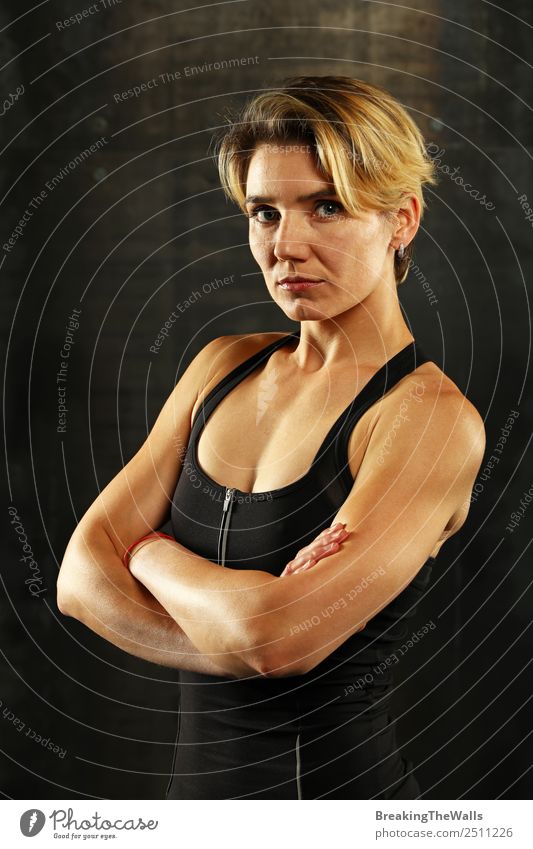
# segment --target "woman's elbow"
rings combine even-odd
[[[69,574],[68,564],[63,561],[56,583],[56,604],[61,614],[75,618],[78,618],[76,600],[76,592]]]
[[[261,652],[258,658],[256,665],[257,670],[262,677],[269,678],[279,678],[302,675],[309,671],[305,663],[305,659],[289,657],[286,652],[270,648]]]
[[[59,611],[64,615],[79,619],[80,613],[84,606],[84,596],[89,598],[87,559],[85,543],[80,544],[78,539],[73,535],[66,549],[56,582],[56,601]]]
[[[56,601],[57,607],[59,611],[62,615],[68,616],[72,616],[70,603],[66,596],[59,591],[59,588],[57,588],[56,595]]]
[[[304,674],[307,670],[305,661],[300,652],[300,641],[293,631],[293,626],[287,615],[288,600],[286,584],[283,588],[283,594],[280,593],[280,579],[276,579],[265,589],[257,608],[250,612],[247,622],[246,635],[240,637],[247,641],[249,650],[247,656],[248,662],[262,677],[269,678],[289,677]]]
[[[270,627],[267,633],[263,632],[255,638],[254,665],[260,675],[266,678],[277,678],[301,675],[308,671],[306,660],[299,648],[299,642],[293,634],[280,635],[279,632],[273,633]]]
[[[56,581],[56,600],[57,606],[60,612],[65,615],[71,615],[72,605],[72,582],[66,553],[65,552]]]

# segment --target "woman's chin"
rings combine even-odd
[[[277,302],[278,304],[288,318],[295,321],[317,321],[326,319],[330,317],[325,311],[312,303],[301,301],[295,301],[291,304]]]

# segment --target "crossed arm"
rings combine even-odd
[[[231,570],[194,555],[178,543],[162,539],[141,547],[131,560],[131,574],[153,594],[201,653],[238,675],[254,670],[268,677],[301,674],[313,668],[397,596],[440,544],[463,524],[468,510],[469,496],[484,454],[485,442],[483,423],[478,413],[461,394],[426,391],[422,402],[413,411],[413,417],[396,431],[391,445],[389,418],[377,421],[353,489],[333,521],[345,523],[349,535],[340,549],[304,571],[278,578],[258,570]],[[310,619],[314,627],[302,627]]]

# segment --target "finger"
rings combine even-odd
[[[313,543],[304,549],[286,566],[284,571],[292,573],[297,569],[304,565],[310,559],[320,559],[336,552],[342,539],[333,541],[326,538],[323,542],[317,543]]]
[[[326,554],[338,549],[340,543],[336,540],[327,540],[323,543],[318,545],[313,545],[310,553],[312,557],[317,557],[315,556]]]
[[[287,571],[291,572],[300,567],[311,558],[322,557],[332,553],[336,550],[335,546],[346,539],[350,532],[341,528],[342,529],[334,531],[334,536],[329,528],[314,541],[299,551],[294,559],[286,565],[283,575]]]
[[[340,536],[348,535],[350,533],[346,529],[341,527],[336,529],[328,534],[326,538],[329,539],[336,539]]]
[[[300,552],[297,558],[294,559],[298,561],[297,565],[300,565],[302,561],[304,562],[310,557],[322,556],[324,552],[326,553],[330,553],[335,550],[341,542],[345,540],[348,535],[347,531],[340,531],[335,536],[329,535],[322,540],[318,539],[312,543]]]
[[[350,533],[343,531],[327,538],[326,543],[329,544],[334,544],[332,543],[340,544],[346,540]]]
[[[293,571],[292,574],[295,574],[305,570],[311,567],[316,564],[317,560],[315,559],[311,559],[307,561],[303,564],[303,565]]]
[[[322,537],[320,536],[310,545],[319,545],[328,544],[335,541],[339,541],[345,539],[348,535],[349,532],[342,528],[329,532]]]
[[[336,552],[348,536],[350,533],[345,531],[333,538],[327,538],[323,543],[317,544],[313,544],[311,552],[313,557],[324,557]]]
[[[291,571],[301,567],[304,564],[311,558],[315,558],[325,552],[329,552],[329,545],[331,544],[328,539],[320,543],[313,543],[301,550],[293,560],[288,564],[286,568]]]
[[[325,546],[314,555],[314,557],[304,560],[304,562],[289,569],[284,574],[295,574],[305,570],[315,565],[320,560],[325,558],[330,554],[334,553],[338,548],[337,544],[333,546]]]
[[[317,540],[335,533],[340,531],[344,529],[343,523],[337,523],[325,529],[317,536]]]

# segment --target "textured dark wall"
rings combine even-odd
[[[25,14],[14,0],[4,1],[0,10],[2,77],[1,242],[3,247],[25,214],[18,238],[0,250],[5,349],[4,413],[6,475],[2,626],[2,793],[13,798],[161,798],[171,760],[177,697],[174,672],[127,656],[56,610],[55,582],[64,549],[80,515],[140,445],[185,365],[210,338],[226,333],[293,328],[270,301],[248,248],[246,222],[223,198],[209,150],[212,130],[223,122],[226,109],[291,73],[345,73],[386,86],[411,110],[440,164],[441,184],[428,193],[429,209],[417,238],[416,271],[401,288],[401,299],[416,337],[486,417],[488,461],[509,418],[516,412],[498,463],[479,477],[468,525],[442,549],[432,587],[419,612],[420,624],[432,618],[439,626],[404,658],[396,698],[399,735],[416,764],[425,798],[524,798],[531,789],[530,697],[531,599],[527,546],[533,512],[523,494],[531,487],[529,363],[532,219],[532,165],[531,69],[526,62],[533,18],[529,0],[516,0],[503,11],[481,0],[403,4],[370,2],[231,2],[180,12],[192,3],[117,2],[65,28],[57,22],[92,5],[55,0]],[[212,289],[184,311],[157,355],[148,350],[173,308],[205,283],[233,275],[231,284]],[[81,309],[67,368],[65,431],[58,433],[58,374],[68,318]],[[15,532],[9,507],[16,511],[37,566],[31,568]],[[227,59],[245,60],[236,67],[190,74],[185,69]],[[122,99],[122,91],[156,81],[137,97]],[[430,303],[424,280],[437,297]],[[513,513],[522,517],[509,531]]]

